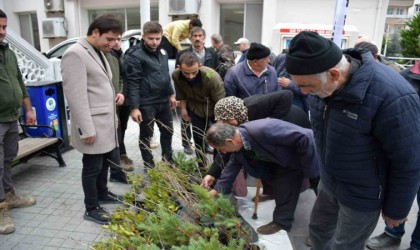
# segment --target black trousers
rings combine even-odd
[[[108,191],[107,184],[108,168],[112,165],[120,165],[119,150],[117,147],[109,152],[102,154],[83,154],[82,161],[83,165],[82,174],[82,184],[85,196],[84,203],[85,201],[86,210],[90,211],[94,209],[99,205],[98,198],[106,196]]]
[[[298,201],[300,193],[302,183],[303,179],[303,171],[290,169],[277,166],[275,170],[272,179],[268,181],[271,184],[273,193],[275,200],[276,206],[273,213],[273,221],[280,225],[287,231],[291,229],[294,218],[294,214]]]
[[[120,105],[118,115],[120,124],[119,129],[119,138],[118,136],[119,141],[120,153],[122,155],[127,153],[126,150],[126,148],[124,142],[125,134],[127,127],[128,122],[130,114],[130,110],[129,106],[125,105],[121,106]]]
[[[161,103],[149,105],[143,105],[140,110],[142,114],[143,120],[140,124],[140,136],[139,145],[143,160],[146,167],[154,167],[154,162],[152,153],[150,147],[150,142],[153,136],[154,127],[154,123],[156,120],[160,133],[160,142],[162,151],[162,155],[163,159],[167,161],[172,162],[172,153],[173,155],[172,146],[173,124],[172,113],[169,105],[169,101],[164,103]]]
[[[192,132],[195,144],[195,150],[197,158],[202,162],[199,163],[199,167],[202,168],[206,167],[208,163],[208,160],[206,155],[205,138],[204,140],[207,129],[212,125],[210,124],[214,123],[214,119],[204,118],[197,116],[194,112],[190,111],[188,111],[188,113],[191,119],[192,128]]]
[[[176,56],[178,51],[169,41],[165,36],[162,36],[161,42],[160,45],[161,48],[165,49],[168,54],[168,59],[176,59]],[[176,68],[176,65],[175,66]]]

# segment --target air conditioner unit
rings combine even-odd
[[[56,17],[52,18],[47,18],[44,20],[42,22],[43,38],[50,38],[67,37],[67,34],[65,26],[65,22],[64,18],[60,17]]]
[[[197,0],[169,0],[169,11],[168,15],[198,15],[199,1]]]
[[[63,12],[64,10],[64,5],[63,0],[44,0],[44,7],[46,12]]]

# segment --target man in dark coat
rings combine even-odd
[[[370,249],[374,250],[388,248],[400,244],[402,238],[405,233],[405,223],[403,223],[398,226],[393,228],[386,226],[383,233],[368,240],[366,245]],[[418,94],[420,94],[420,60],[412,67],[406,69],[400,72],[400,75],[404,77],[408,81]],[[415,228],[413,232],[411,237],[410,250],[420,249],[420,214],[418,214]],[[417,194],[417,202],[419,208],[420,206],[420,188]]]
[[[233,126],[237,126],[246,122],[269,117],[283,120],[305,128],[311,128],[308,117],[304,111],[296,106],[292,105],[293,94],[289,90],[279,91],[264,95],[256,95],[242,99],[232,96],[221,99],[215,106],[215,121],[227,123]],[[223,170],[230,158],[231,154],[216,154],[215,158],[211,167],[202,181],[202,185],[205,187],[209,187],[213,184],[215,180],[219,178]],[[263,192],[260,198],[260,202],[267,200],[274,199],[272,195],[272,187],[267,182],[264,186]]]
[[[211,193],[217,196],[217,192],[228,193],[242,165],[251,176],[268,180],[272,183],[276,206],[273,215],[273,221],[268,224],[258,228],[257,232],[261,234],[272,234],[280,230],[290,231],[292,226],[293,218],[298,199],[303,178],[316,178],[319,173],[319,160],[317,156],[312,131],[281,120],[268,118],[245,123],[237,127],[226,124],[215,124],[207,132],[207,142],[213,147],[223,153],[232,153],[230,160],[225,168]]]
[[[145,167],[149,168],[154,167],[154,160],[150,148],[150,142],[153,136],[153,130],[155,120],[160,130],[160,141],[163,159],[172,163],[172,138],[173,122],[171,109],[176,108],[176,103],[175,94],[170,79],[168,63],[168,57],[164,49],[159,49],[160,41],[162,37],[162,28],[159,23],[152,21],[146,22],[143,26],[143,38],[140,43],[132,47],[126,52],[124,64],[125,79],[128,89],[128,97],[131,110],[131,116],[134,121],[140,124],[140,135],[139,146]]]
[[[323,249],[344,249],[361,250],[365,248],[365,242],[376,227],[380,213],[389,227],[394,228],[405,221],[419,187],[420,175],[420,158],[418,152],[420,145],[420,100],[417,94],[398,73],[375,61],[371,52],[352,49],[342,52],[336,44],[314,32],[301,31],[291,42],[285,64],[288,72],[304,94],[310,94],[310,114],[318,152],[321,160],[321,180],[318,188],[319,192],[310,219],[310,239],[314,250]]]

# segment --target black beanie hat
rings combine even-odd
[[[362,42],[358,43],[354,48],[357,49],[365,49],[369,50],[372,54],[373,55],[377,55],[379,51],[378,50],[377,46],[369,42]]]
[[[302,31],[292,39],[286,58],[285,66],[288,73],[294,75],[307,75],[321,73],[337,65],[342,58],[342,51],[336,44],[314,32],[306,31]]]
[[[255,43],[251,43],[250,47],[248,50],[246,57],[249,60],[261,59],[269,56],[271,52],[269,48],[261,44]]]

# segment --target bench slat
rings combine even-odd
[[[49,146],[55,143],[60,139],[57,138],[26,138],[19,141],[19,148],[18,153],[15,159],[13,160],[17,160],[29,155],[40,150]]]

